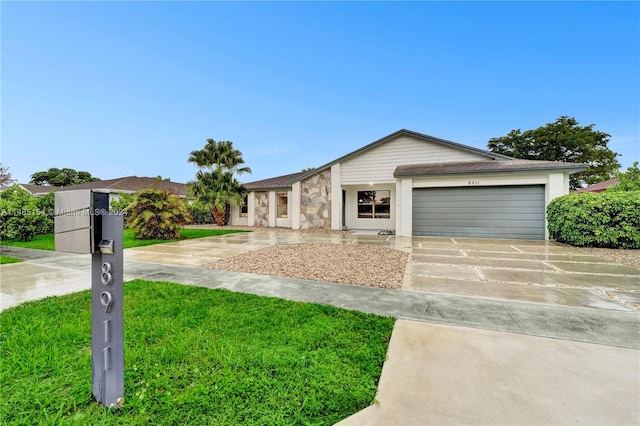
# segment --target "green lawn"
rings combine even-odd
[[[125,406],[115,413],[96,404],[91,397],[90,295],[88,291],[26,303],[0,313],[0,424],[155,424],[236,425],[332,424],[364,408],[373,402],[395,319],[325,306],[168,283],[137,280],[125,284]]]
[[[0,254],[0,264],[8,264],[22,262],[22,260],[17,258]]]
[[[35,236],[32,241],[2,240],[0,243],[2,245],[45,250],[55,251],[55,244],[54,233]],[[181,237],[180,240],[198,238],[221,235],[240,232],[250,232],[248,231],[231,229],[227,230],[193,229],[182,228],[180,232]],[[144,240],[136,239],[133,230],[129,229],[124,229],[124,248],[143,246],[175,241],[179,240]]]

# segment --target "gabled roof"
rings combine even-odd
[[[110,192],[121,192],[132,193],[142,189],[155,188],[172,192],[182,197],[186,197],[187,193],[187,188],[185,184],[157,179],[157,178],[130,176],[128,177],[90,182],[59,188],[56,190],[60,191],[83,190],[106,190]]]
[[[600,192],[605,191],[608,187],[618,185],[618,178],[614,178],[601,182],[576,190],[575,193],[594,192]]]
[[[287,182],[287,187],[296,182],[304,179],[328,168],[336,164],[347,160],[361,154],[387,142],[400,136],[408,136],[426,142],[433,143],[454,148],[465,151],[486,156],[490,160],[512,160],[512,157],[499,154],[473,147],[443,139],[404,129],[402,129],[369,144],[315,169],[311,170],[296,177]]]
[[[52,191],[60,189],[60,188],[54,186],[50,186],[30,184],[19,184],[19,186],[26,190],[34,196],[38,196],[45,195]]]
[[[289,174],[272,178],[251,182],[244,184],[245,187],[249,190],[268,190],[288,188],[289,187],[288,182],[289,182],[306,173],[307,172],[296,172],[298,173]]]
[[[540,171],[547,171],[560,170],[564,172],[576,172],[581,171],[587,168],[587,164],[550,161],[530,160],[512,159],[514,160],[486,161],[454,162],[401,165],[394,171],[394,177],[458,174],[467,173],[469,174],[482,173]]]

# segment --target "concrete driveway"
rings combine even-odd
[[[387,237],[372,235],[299,233],[291,232],[250,232],[125,250],[125,279],[162,280],[326,304],[400,318],[395,325],[378,390],[377,403],[340,422],[345,425],[510,424],[640,424],[640,323],[637,308],[640,298],[640,271],[552,243],[533,241]],[[273,245],[301,243],[374,244],[402,250],[410,254],[401,291],[360,287],[194,268],[218,258],[224,258]],[[3,252],[27,260],[23,263],[1,266],[1,309],[23,302],[21,301],[90,288],[89,256],[4,248]]]
[[[217,259],[235,256],[239,254],[273,245],[308,243],[358,244],[374,244],[405,251],[409,256],[402,290],[448,294],[505,300],[629,311],[640,306],[640,270],[613,263],[604,259],[580,253],[580,249],[567,247],[551,242],[511,240],[417,237],[412,238],[389,236],[268,231],[235,234],[129,249],[125,251],[125,260],[161,263],[188,266],[200,266]]]

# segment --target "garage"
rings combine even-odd
[[[519,186],[456,187],[438,188],[413,188],[413,236],[437,236],[545,240],[545,185],[523,185]]]

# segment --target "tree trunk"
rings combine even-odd
[[[224,214],[221,210],[216,207],[214,207],[212,211],[214,220],[216,224],[220,226],[224,226],[225,225],[224,220]]]
[[[229,203],[228,202],[225,206],[224,219],[223,217],[224,225],[228,225],[230,218],[230,214],[231,208]]]

